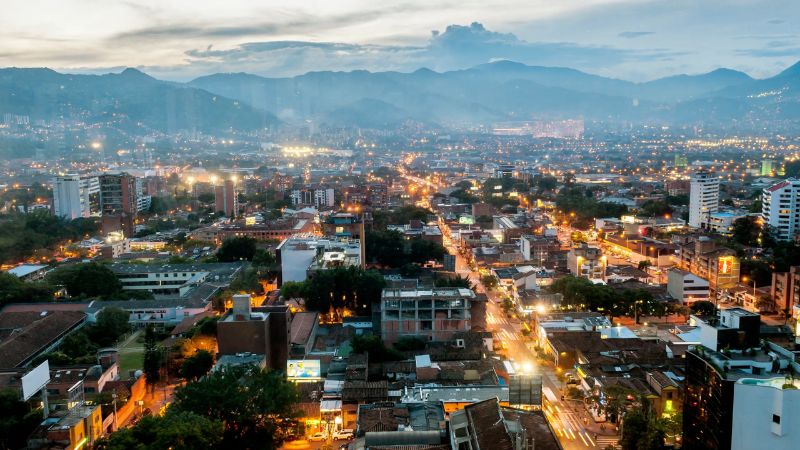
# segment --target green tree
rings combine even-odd
[[[222,244],[216,253],[217,259],[221,262],[231,262],[245,260],[249,261],[253,259],[256,251],[256,243],[255,239],[245,236],[241,237],[234,237],[226,239]]]
[[[308,292],[307,290],[308,284],[304,282],[286,281],[281,285],[280,294],[283,298],[288,299],[307,298]]]
[[[470,281],[470,279],[459,274],[454,277],[450,278],[437,278],[434,283],[436,287],[455,287],[462,288],[475,289],[475,285]]]
[[[155,329],[152,324],[148,324],[145,330],[144,352],[143,363],[143,371],[145,375],[147,384],[151,386],[156,384],[160,378],[160,370],[162,366],[162,353],[158,345],[158,341]]]
[[[269,268],[276,264],[276,259],[274,254],[263,249],[257,249],[254,254],[252,260],[253,266],[260,267],[265,267]]]
[[[698,301],[691,304],[691,309],[693,313],[706,316],[711,316],[716,314],[716,308],[712,302],[706,301]]]
[[[442,261],[446,252],[445,248],[441,244],[423,239],[415,239],[411,241],[409,255],[409,259],[411,262],[422,263],[433,260],[438,261]]]
[[[41,410],[32,410],[29,403],[21,401],[19,391],[12,389],[2,389],[0,392],[0,449],[17,449],[26,447],[26,442],[28,437],[39,424],[41,421]]]
[[[122,336],[131,331],[129,320],[130,313],[122,308],[111,307],[113,308],[105,308],[98,313],[96,322],[91,331],[92,340],[101,346],[108,346],[112,345]]]
[[[738,219],[733,222],[733,227],[732,238],[734,242],[746,246],[758,246],[762,228],[756,221],[754,217],[748,217],[750,216]]]
[[[193,355],[185,359],[181,367],[181,375],[188,380],[195,380],[207,374],[212,367],[213,367],[214,361],[213,355],[209,352],[203,349],[199,350]]]
[[[191,382],[176,390],[173,403],[171,407],[176,412],[193,413],[224,424],[223,440],[218,448],[229,449],[277,449],[290,435],[297,423],[297,413],[295,407],[298,397],[295,386],[279,372],[269,371],[256,367],[232,367],[221,371],[216,371],[197,381]]]
[[[222,448],[224,431],[222,421],[210,419],[201,415],[187,412],[174,412],[170,409],[165,416],[150,416],[142,418],[135,426],[121,429],[96,443],[93,448],[100,450],[188,450]]]
[[[490,275],[486,275],[482,277],[481,278],[481,282],[484,286],[485,288],[490,290],[498,286],[499,282],[496,276]]]
[[[53,284],[59,284],[65,287],[70,296],[77,297],[84,297],[93,298],[98,297],[108,299],[120,294],[122,290],[122,285],[115,273],[105,265],[92,262],[88,263],[72,265],[57,269],[48,277]]]
[[[69,357],[74,359],[85,355],[94,353],[97,351],[97,347],[89,338],[85,330],[79,330],[66,336],[60,345],[58,350],[60,351]]]
[[[52,300],[55,289],[50,284],[43,282],[36,282],[32,283],[23,281],[15,276],[5,272],[0,272],[0,307],[8,303],[27,302],[44,302]]]
[[[380,336],[372,335],[356,335],[351,340],[351,346],[354,353],[368,353],[369,361],[377,363],[383,362],[400,360],[404,359],[404,355],[395,349],[387,347]]]
[[[393,344],[394,348],[400,351],[414,351],[423,350],[427,347],[425,341],[420,338],[413,336],[402,336],[398,341]]]

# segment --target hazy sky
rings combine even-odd
[[[467,67],[496,59],[510,59],[534,65],[564,66],[626,79],[643,80],[679,73],[700,73],[720,67],[739,69],[757,77],[771,76],[800,59],[800,0],[289,0],[26,0],[21,2],[2,0],[0,18],[0,66],[46,66],[69,71],[106,71],[132,65],[161,78],[183,80],[207,73],[244,71],[269,76],[293,75],[313,70],[414,70],[420,67],[445,70]]]

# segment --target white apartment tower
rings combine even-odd
[[[792,240],[800,233],[800,179],[789,178],[763,190],[762,195],[762,217],[765,225],[769,225],[773,232],[776,239],[785,241]]]
[[[53,207],[55,215],[70,220],[84,217],[88,217],[92,214],[91,205],[91,195],[99,193],[99,185],[97,177],[84,177],[77,175],[64,175],[55,177],[51,180],[53,191]]]
[[[709,214],[713,213],[718,211],[719,203],[719,194],[720,182],[718,177],[713,173],[704,171],[700,171],[692,175],[690,182],[690,192],[689,215],[688,226],[696,228],[700,228],[703,223],[707,221]]]

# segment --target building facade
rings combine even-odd
[[[427,341],[446,341],[454,339],[457,333],[471,330],[472,326],[471,308],[477,297],[472,290],[463,288],[435,288],[431,289],[384,289],[380,302],[381,334],[384,341],[390,344],[405,336],[417,337]]]
[[[54,177],[51,181],[53,192],[53,209],[56,216],[71,220],[83,217],[90,217],[92,213],[92,200],[97,197],[100,191],[99,183],[97,177],[88,177],[76,175],[65,175],[63,176]]]
[[[222,185],[214,186],[215,202],[215,210],[218,212],[222,212],[227,217],[235,217],[238,212],[238,199],[233,180],[227,179]]]
[[[800,180],[791,178],[762,190],[762,217],[765,226],[769,226],[776,239],[784,241],[795,240],[800,230]]]
[[[688,226],[696,228],[700,228],[707,219],[708,215],[718,211],[720,182],[718,176],[710,172],[702,171],[693,174],[690,180],[690,192],[689,215]]]

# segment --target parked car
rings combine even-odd
[[[338,431],[334,432],[333,437],[336,440],[345,440],[352,439],[354,436],[354,431],[351,429],[343,429]]]
[[[323,432],[317,432],[308,438],[310,441],[317,442],[325,441],[328,438],[327,433]]]

